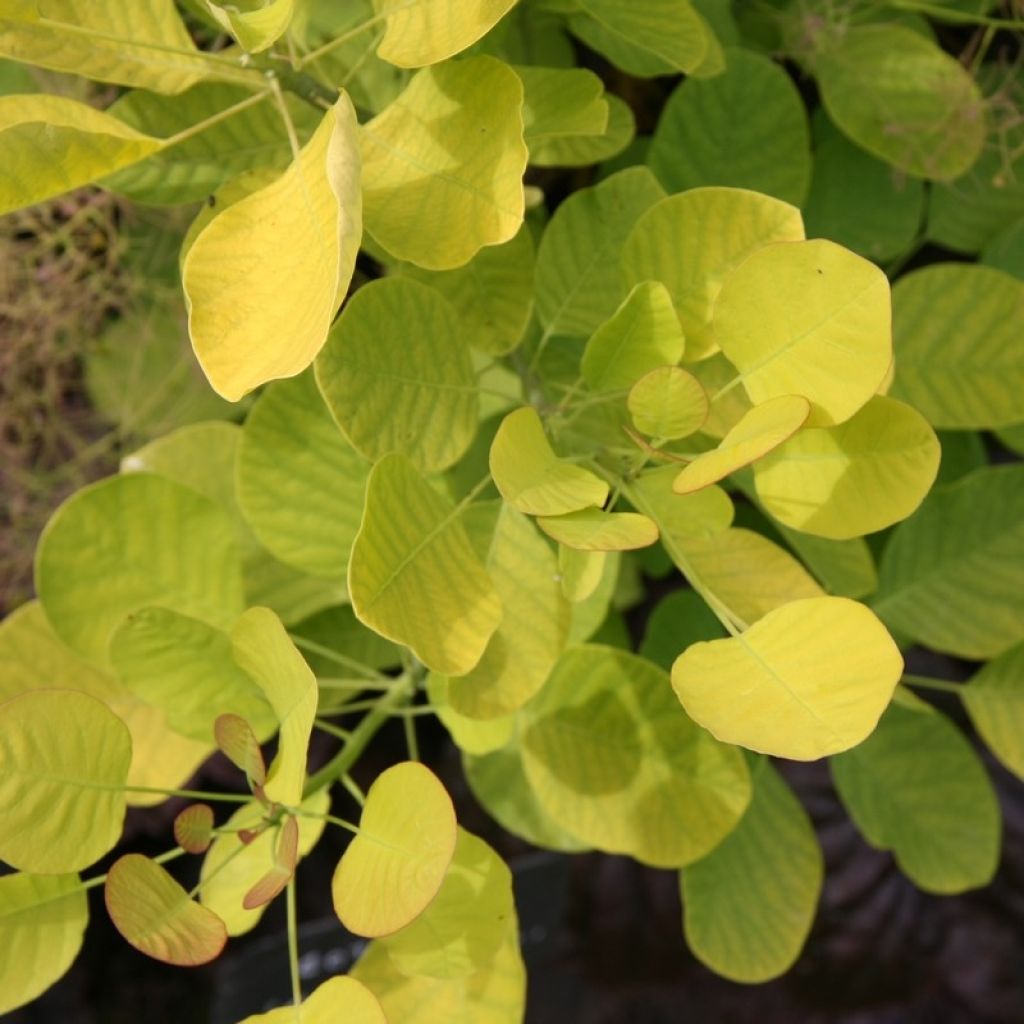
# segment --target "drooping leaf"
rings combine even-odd
[[[811,172],[808,124],[803,102],[789,75],[771,59],[743,49],[728,50],[726,70],[708,79],[688,78],[671,94],[662,111],[646,160],[665,188],[673,193],[703,186],[728,186],[751,189],[800,206],[806,196]]]
[[[338,1009],[343,1007],[345,1024],[388,1024],[380,1004],[372,993],[360,982],[349,975],[330,977],[318,986],[301,1004],[301,1021],[305,1024],[334,1024],[338,1019]],[[297,1012],[293,1006],[284,1006],[259,1014],[249,1016],[240,1024],[295,1024]]]
[[[205,0],[205,8],[221,27],[232,35],[247,52],[256,53],[266,49],[285,33],[294,14],[295,5],[294,0],[264,0],[257,6],[249,8]]]
[[[653,438],[671,440],[686,437],[700,429],[707,418],[709,410],[708,397],[699,380],[691,374],[677,366],[665,366],[650,371],[639,379],[630,390],[627,403],[633,422],[637,429]]]
[[[394,454],[383,457],[370,473],[364,517],[353,547],[348,580],[353,609],[361,622],[386,638],[408,645],[426,666],[440,673],[458,675],[470,671],[478,662],[503,616],[500,599],[475,552],[452,504],[426,482],[404,456]]]
[[[692,493],[720,480],[739,469],[765,456],[795,434],[810,415],[810,403],[798,394],[783,394],[765,401],[749,410],[725,436],[716,448],[698,456],[680,471],[673,484],[673,490],[680,494]]]
[[[1024,316],[1024,283],[999,270],[976,265],[949,263],[929,266],[902,277],[893,290],[893,325],[895,352],[895,375],[890,395],[914,405],[934,426],[957,429],[1005,427],[1021,421],[1024,384],[1024,353],[1020,348],[1018,327]]]
[[[81,947],[88,918],[87,896],[76,874],[38,875],[12,872],[0,878],[0,947],[6,952],[0,962],[0,1014],[6,1014],[32,1001],[63,976],[73,963]]]
[[[531,515],[555,516],[604,503],[609,491],[607,483],[588,470],[558,457],[547,439],[538,412],[531,406],[525,406],[507,415],[502,422],[491,446],[489,463],[492,477],[503,498],[518,511]]]
[[[790,602],[768,613],[738,636],[693,645],[681,654],[672,668],[672,687],[689,714],[723,741],[793,760],[812,760],[853,747],[870,734],[888,704],[904,667],[900,652],[883,626],[867,607],[841,597],[813,597]]]
[[[895,529],[881,560],[879,588],[873,604],[880,617],[892,629],[936,650],[979,660],[995,656],[1024,638],[1024,465],[984,468],[930,494],[916,514]]]
[[[594,507],[556,517],[541,517],[536,521],[543,531],[562,545],[586,551],[613,551],[632,550],[648,546],[657,542],[659,535],[657,527],[653,521],[645,516],[632,513],[610,513]]]
[[[330,324],[350,282],[361,237],[360,160],[356,144],[356,121],[351,102],[344,93],[287,169],[271,183],[248,194],[214,216],[193,241],[182,263],[182,276],[189,313],[189,327],[196,354],[215,391],[233,402],[266,381],[296,375],[309,365],[325,341]]]
[[[481,247],[509,241],[521,227],[524,210],[523,176],[528,154],[521,130],[522,84],[512,69],[491,57],[479,56],[427,68],[417,73],[397,100],[359,130],[363,163],[363,197],[367,232],[392,255],[431,270],[452,269],[468,262]],[[409,12],[427,9],[422,3]]]
[[[468,3],[457,4],[452,0],[424,0],[411,4],[402,0],[374,0],[374,8],[385,20],[385,31],[377,49],[377,56],[399,67],[412,68],[435,64],[466,49],[488,32],[514,4],[516,0],[472,0]]]
[[[975,673],[960,692],[964,707],[981,737],[1004,766],[1019,777],[1024,778],[1024,644],[1018,644],[992,660]]]
[[[243,909],[250,910],[267,905],[280,894],[293,878],[299,855],[299,828],[297,819],[290,815],[285,817],[278,832],[273,862],[267,873],[257,880],[244,896],[242,903]]]
[[[537,698],[524,708],[522,754],[526,775],[543,809],[575,838],[604,851],[629,854],[642,862],[661,867],[678,867],[704,856],[733,828],[750,799],[750,782],[741,752],[718,743],[680,711],[663,672],[634,655],[608,647],[583,646],[567,649]]]
[[[776,244],[763,247],[728,276],[714,306],[714,331],[723,352],[738,369],[745,389],[755,405],[780,395],[801,394],[811,402],[810,426],[829,425],[847,420],[876,393],[892,361],[889,285],[885,274],[873,264],[826,240],[817,240],[794,244]]]
[[[479,413],[475,374],[462,323],[450,303],[436,291],[407,277],[394,277],[373,282],[360,289],[345,307],[316,365],[317,380],[333,416],[354,448],[371,461],[394,451],[406,456],[424,473],[447,468],[463,455],[475,435]]]
[[[121,836],[125,811],[125,786],[132,752],[131,737],[125,725],[99,700],[78,691],[56,689],[25,692],[0,704],[0,803],[4,808],[4,827],[0,834],[0,859],[17,869],[45,874],[61,874],[86,868],[111,849]]]
[[[834,427],[812,428],[801,431],[753,466],[758,498],[770,515],[791,528],[830,539],[848,539],[874,532],[908,517],[917,508],[933,484],[940,462],[940,444],[926,421],[914,408],[889,398],[876,396],[844,423]]]
[[[37,203],[86,184],[98,178],[144,159],[162,147],[160,140],[136,130],[107,114],[67,98],[40,94],[36,95],[0,96],[0,142],[5,152],[5,171],[0,184],[0,214]],[[4,37],[4,19],[0,15],[0,48]]]
[[[193,900],[162,866],[141,854],[128,854],[118,859],[108,872],[104,889],[106,907],[115,927],[130,944],[147,956],[177,966],[196,966],[209,962],[220,954],[227,940],[224,922],[211,911]]]
[[[266,780],[266,768],[258,740],[249,722],[239,715],[228,713],[218,716],[214,723],[214,736],[218,749],[238,768],[243,771],[250,786],[262,787]]]
[[[891,850],[900,869],[918,886],[928,892],[950,894],[986,885],[995,873],[1000,850],[1001,818],[992,785],[976,753],[953,724],[930,706],[908,694],[901,694],[884,716],[875,733],[855,749],[831,760],[832,776],[842,801],[865,838],[875,847]]]
[[[214,812],[207,804],[191,804],[176,816],[173,823],[173,831],[175,842],[187,852],[193,854],[205,853],[213,840]]]
[[[580,367],[582,376],[591,390],[600,393],[630,388],[639,378],[659,367],[672,366],[683,357],[684,339],[668,291],[660,282],[650,281],[636,285],[617,310],[590,338],[582,356]]]
[[[341,922],[355,934],[373,937],[391,934],[416,919],[437,895],[456,850],[456,820],[450,797],[434,774],[418,762],[403,762],[384,771],[369,788],[358,831],[339,862],[332,881],[334,908]]]
[[[776,199],[740,189],[713,187],[694,189],[665,199],[645,211],[638,219],[620,251],[623,271],[627,284],[648,280],[660,280],[668,288],[686,339],[688,360],[700,359],[712,354],[719,347],[711,327],[712,306],[726,276],[751,253],[771,242],[798,241],[804,237],[801,216],[796,208]]]

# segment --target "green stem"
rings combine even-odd
[[[964,685],[934,678],[905,673],[901,680],[902,684],[939,691],[956,693],[962,697],[964,690]]]
[[[297,914],[295,888],[295,879],[293,875],[286,888],[286,903],[288,946],[289,965],[293,1004],[298,1012],[302,1001],[301,983],[299,971],[298,940]],[[297,1018],[302,1015],[297,1012]]]
[[[164,148],[169,148],[205,131],[214,125],[229,118],[258,103],[262,102],[272,95],[273,88],[266,88],[211,116],[163,140]]]
[[[169,797],[173,796],[206,801],[241,803],[249,803],[253,797],[239,794],[226,794],[201,791],[173,789],[166,789],[151,787],[125,785],[115,787],[126,792],[157,794]]]
[[[348,657],[325,646],[294,633],[289,633],[289,637],[300,649],[307,650],[322,657],[366,676],[370,679],[375,679],[387,684],[388,689],[394,684],[394,679],[354,659]]]
[[[1019,20],[995,18],[980,14],[975,14],[916,0],[887,0],[887,6],[895,9],[927,15],[937,21],[955,24],[974,24],[1012,30],[1024,29],[1024,20]]]
[[[403,724],[409,759],[413,761],[420,761],[418,742],[415,725],[415,717],[406,715],[403,719]]]
[[[412,7],[420,0],[413,0],[402,7],[391,7],[386,11],[374,15],[302,57],[298,62],[298,67],[301,68],[317,60],[335,48],[352,39],[385,20],[393,14],[405,7]]]
[[[359,834],[359,827],[353,823],[326,813],[318,813],[300,808],[296,808],[295,813],[298,817],[313,818],[324,821],[346,830],[354,834]]]

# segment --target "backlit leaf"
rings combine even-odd
[[[461,675],[475,667],[502,618],[500,598],[476,555],[452,504],[423,479],[405,457],[395,454],[381,458],[370,474],[364,518],[352,550],[348,581],[353,608],[359,620],[383,636],[410,647],[426,666],[443,674]]]
[[[631,389],[627,401],[631,417],[637,429],[653,438],[671,440],[686,437],[700,429],[707,418],[709,407],[708,397],[698,379],[678,366],[665,366],[650,371],[638,380]]]
[[[250,910],[267,905],[283,891],[293,877],[298,860],[299,830],[297,818],[286,815],[278,831],[273,863],[267,873],[257,880],[244,896],[242,904],[244,910]]]
[[[564,136],[597,135],[604,133],[608,125],[609,113],[608,100],[604,98],[604,86],[600,78],[591,71],[581,68],[569,68],[519,66],[515,68],[524,86],[524,133],[526,141],[532,152],[536,146]]]
[[[109,851],[121,836],[125,811],[125,786],[132,752],[131,737],[124,723],[101,702],[78,691],[56,689],[29,691],[0,704],[0,803],[4,808],[4,827],[0,834],[0,859],[18,869],[49,875],[83,870]]]
[[[514,730],[514,714],[487,719],[470,718],[453,708],[448,700],[449,678],[432,673],[427,678],[427,692],[435,714],[448,731],[457,747],[463,752],[476,755],[488,753],[501,748],[509,741]]]
[[[562,591],[571,602],[576,603],[585,600],[594,593],[600,582],[604,571],[606,560],[606,552],[579,550],[560,545],[558,552],[558,566]]]
[[[659,536],[657,526],[648,517],[632,513],[609,513],[600,509],[592,508],[556,517],[542,517],[537,520],[538,526],[553,539],[566,546],[586,551],[611,551],[632,550],[655,544]]]
[[[455,851],[457,826],[450,797],[434,774],[418,762],[398,763],[379,775],[368,791],[358,831],[339,862],[332,881],[334,908],[343,925],[356,934],[373,937],[391,934],[416,919],[437,895]]]
[[[294,0],[264,0],[258,5],[248,9],[230,4],[215,3],[210,0],[206,0],[206,9],[222,28],[233,36],[246,52],[255,53],[266,49],[285,33],[294,13]]]
[[[960,691],[964,706],[973,724],[984,741],[1004,766],[1019,777],[1024,778],[1024,643],[1011,648],[982,667]]]
[[[229,713],[218,716],[214,724],[214,735],[218,749],[238,768],[245,773],[247,781],[250,785],[262,787],[266,780],[266,768],[258,740],[249,723],[241,716]]]
[[[400,67],[418,67],[437,63],[466,49],[491,29],[514,4],[516,0],[472,0],[468,3],[458,3],[453,0],[420,0],[412,4],[405,0],[374,0],[374,7],[378,14],[386,17],[384,34],[377,49],[377,56]]]
[[[359,290],[345,307],[316,363],[317,380],[333,416],[354,448],[371,461],[394,451],[406,456],[424,473],[446,468],[463,456],[476,431],[479,409],[475,374],[462,323],[450,303],[436,291],[409,278],[397,277],[372,282]]]
[[[452,269],[468,262],[481,247],[509,241],[521,227],[524,210],[523,176],[528,156],[522,133],[522,84],[512,69],[491,57],[479,56],[420,70],[391,106],[360,129],[360,145],[363,161],[363,197],[367,232],[392,255],[432,270]]]
[[[339,1008],[343,1008],[345,1024],[388,1024],[378,1001],[364,985],[351,976],[334,976],[323,982],[302,1003],[300,1012],[291,1006],[282,1006],[260,1014],[248,1016],[241,1024],[295,1024],[300,1013],[302,1024],[334,1024],[338,1019]]]
[[[207,804],[193,804],[181,811],[175,818],[173,824],[173,831],[175,842],[189,853],[198,854],[206,852],[213,838],[214,820],[213,810]]]
[[[770,612],[738,636],[691,645],[675,662],[672,672],[673,689],[690,715],[723,741],[793,760],[812,760],[853,747],[870,734],[888,704],[904,667],[901,655],[889,634],[869,609],[848,599],[833,597],[816,597],[793,601]]]
[[[330,324],[350,282],[361,237],[360,170],[355,114],[348,96],[343,95],[287,169],[270,184],[257,189],[220,212],[201,230],[184,257],[182,275],[189,312],[189,328],[196,354],[215,391],[233,402],[266,381],[296,375],[309,365],[325,341]]]

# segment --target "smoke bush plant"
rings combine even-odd
[[[103,885],[108,913],[128,943],[170,964],[204,964],[284,894],[296,1006],[259,1016],[263,1020],[515,1023],[523,1018],[525,984],[508,869],[484,842],[460,828],[444,786],[416,758],[415,715],[436,712],[461,750],[471,789],[503,827],[544,848],[617,852],[680,874],[686,938],[698,958],[728,978],[757,983],[786,971],[807,937],[822,883],[822,857],[809,819],[771,759],[829,759],[836,788],[859,829],[925,891],[949,894],[988,883],[999,859],[1000,815],[984,766],[963,733],[909,687],[952,690],[999,761],[1024,774],[1024,467],[987,465],[976,430],[1021,443],[1024,200],[993,38],[1019,24],[953,4],[777,2],[740,6],[682,0],[449,0],[216,4],[209,0],[4,0],[0,15],[5,95],[0,98],[0,209],[11,210],[93,182],[145,205],[202,204],[181,245],[180,272],[193,351],[215,393],[232,403],[259,390],[241,426],[227,418],[184,424],[127,456],[120,475],[81,489],[54,513],[37,547],[35,600],[0,625],[0,860],[0,1012],[33,1000],[67,970],[83,941],[89,888]],[[350,931],[374,940],[350,976],[331,979],[302,1002],[296,966],[295,869],[328,826],[353,833],[332,881],[334,910]],[[127,805],[155,804],[174,794],[191,797],[164,857],[123,852],[102,875],[88,870],[118,845]],[[591,640],[603,622],[642,597],[641,572],[681,582],[653,611],[639,652]],[[350,772],[379,727],[394,715],[406,722],[410,756],[360,792]],[[107,111],[31,90],[24,63],[124,87]],[[636,95],[681,72],[650,139],[635,139],[632,111],[579,57]],[[903,652],[917,644],[984,664],[964,686],[905,674]],[[180,790],[215,748],[236,764],[250,795]],[[922,14],[980,28],[971,73],[940,47]],[[983,258],[931,265],[888,282],[927,238]],[[551,213],[545,189],[565,181],[551,168],[598,168]],[[773,53],[787,55],[821,92],[813,118]],[[314,727],[338,737],[337,754],[310,774],[306,754]],[[203,857],[199,885],[187,892],[163,865],[183,856]],[[118,385],[100,356],[85,369],[98,402]],[[332,815],[331,794],[341,784],[362,807],[357,823]]]

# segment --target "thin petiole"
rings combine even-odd
[[[286,886],[286,905],[288,953],[293,1005],[296,1009],[296,1019],[300,1019],[301,1013],[300,1008],[302,1000],[301,982],[299,968],[297,914],[294,874]]]
[[[249,803],[252,799],[251,795],[214,793],[203,791],[168,789],[141,786],[123,785],[115,788],[131,793],[143,793],[163,795],[169,797],[179,797],[207,801],[238,803]]]
[[[289,632],[289,637],[299,648],[321,656],[325,659],[346,667],[354,671],[365,675],[370,679],[375,679],[388,684],[389,688],[393,684],[394,680],[380,672],[358,661],[318,643],[296,634]]]
[[[918,675],[905,673],[901,679],[902,684],[938,691],[955,693],[962,696],[965,689],[965,685]]]

